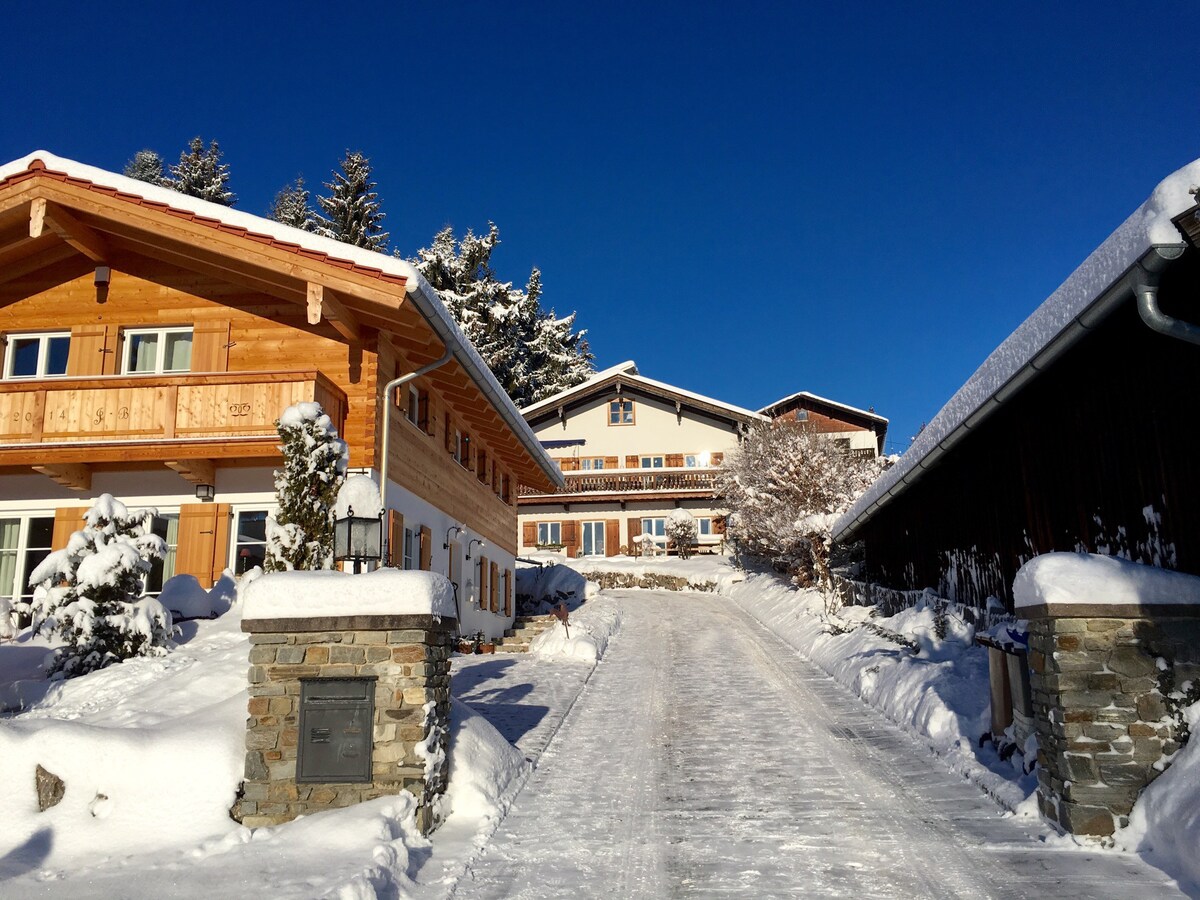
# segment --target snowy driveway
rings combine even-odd
[[[1018,820],[1001,818],[995,805],[970,784],[943,770],[925,747],[886,721],[739,610],[714,595],[635,591],[610,593],[621,602],[624,626],[489,845],[458,884],[458,898],[661,897],[1159,897],[1180,896],[1165,876],[1128,855],[1051,849]]]

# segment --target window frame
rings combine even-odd
[[[419,530],[410,528],[406,525],[404,529],[402,560],[402,569],[409,571],[417,569],[419,565]]]
[[[661,541],[664,545],[667,539],[665,531],[666,521],[666,517],[643,517],[641,520],[641,535],[649,534],[657,543]],[[654,523],[662,523],[662,533],[658,534],[653,530],[647,532],[646,525],[647,522]]]
[[[30,381],[68,377],[71,342],[71,331],[42,331],[40,332],[11,332],[4,335],[5,347],[3,371],[0,380],[11,381]],[[13,341],[24,341],[38,339],[38,351],[36,371],[33,375],[14,375],[12,372],[16,357],[12,347]],[[46,371],[50,356],[48,349],[50,340],[66,338],[68,351],[67,361],[62,373],[50,373]]]
[[[697,537],[710,537],[714,535],[713,526],[713,517],[709,516],[696,517],[697,527]],[[704,529],[706,525],[707,530]]]
[[[627,398],[617,398],[610,401],[608,405],[608,426],[615,426],[636,425],[636,417],[634,401]]]
[[[53,533],[56,516],[55,510],[36,510],[32,511],[6,511],[0,515],[0,520],[17,520],[18,526],[16,546],[1,552],[14,554],[13,583],[7,586],[0,585],[0,597],[8,597],[11,604],[26,603],[32,600],[34,590],[28,583],[30,574],[53,550]],[[31,523],[35,520],[47,520],[50,524],[50,546],[32,546],[30,542]],[[30,565],[29,552],[42,553],[41,558]],[[7,593],[8,588],[12,588],[12,593]],[[84,510],[80,508],[81,517]]]
[[[240,546],[262,546],[264,562],[266,553],[266,519],[275,516],[278,510],[274,505],[244,504],[235,506],[230,509],[230,540],[227,558],[228,567],[233,570],[235,574],[243,574],[247,569],[238,570]],[[264,540],[260,542],[256,540],[252,541],[239,541],[239,521],[244,514],[265,513],[264,522]]]
[[[644,469],[660,469],[665,467],[665,455],[643,455],[639,457],[639,468]]]
[[[193,326],[154,326],[122,329],[121,374],[126,376],[169,375],[190,372],[194,347],[195,330]],[[155,367],[151,370],[135,371],[130,368],[134,342],[133,337],[152,334],[160,337],[156,349]],[[167,342],[166,338],[170,335],[187,333],[192,339],[188,359],[187,369],[165,369],[165,362]]]
[[[537,546],[562,546],[562,522],[537,522],[538,535]],[[557,531],[556,537],[551,536],[551,530]],[[543,539],[543,529],[546,529],[545,534],[546,539]]]
[[[167,545],[167,552],[159,562],[162,568],[161,581],[156,590],[151,587],[152,579],[155,575],[153,562],[151,570],[143,576],[143,589],[147,596],[157,596],[161,593],[163,585],[176,574],[175,567],[177,562],[179,529],[181,517],[179,509],[165,510],[159,509],[151,519],[151,534],[158,534],[154,529],[155,520],[160,519],[167,522],[166,534],[159,535]],[[170,526],[168,520],[173,518],[176,523],[176,541],[173,545],[168,541]],[[166,574],[169,567],[171,574]]]

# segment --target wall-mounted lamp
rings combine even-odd
[[[479,539],[473,539],[469,542],[466,555],[466,559],[469,560],[472,558],[471,549],[475,544],[479,544],[481,548],[485,547],[486,545],[484,541]]]
[[[111,268],[108,266],[97,266],[95,269],[94,283],[96,287],[106,287],[110,284],[111,278]]]
[[[453,525],[448,529],[445,541],[443,545],[443,549],[449,549],[449,546],[452,535],[456,535],[460,533],[464,530],[463,526],[457,525]]]
[[[196,485],[195,492],[196,497],[203,502],[213,502],[215,495],[215,485],[201,483]]]

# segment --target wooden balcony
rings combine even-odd
[[[302,401],[319,402],[341,432],[344,428],[347,404],[346,395],[318,370],[98,377],[28,381],[0,381],[0,466],[37,467],[41,464],[220,459],[278,456],[275,421],[287,406]]]
[[[625,495],[637,492],[651,494],[690,493],[712,493],[719,470],[714,468],[687,468],[683,469],[649,469],[645,470],[572,472],[564,473],[566,488],[549,494],[522,487],[520,493],[521,498],[546,497],[557,497],[582,494],[597,495]]]

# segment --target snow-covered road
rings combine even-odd
[[[1000,815],[995,805],[971,785],[940,767],[925,747],[871,710],[745,614],[714,595],[635,591],[610,593],[621,603],[623,627],[490,844],[457,885],[458,898],[659,897],[1105,897],[1181,897],[1167,877],[1133,857],[1113,853],[1055,849],[1037,840],[1032,827]]]

